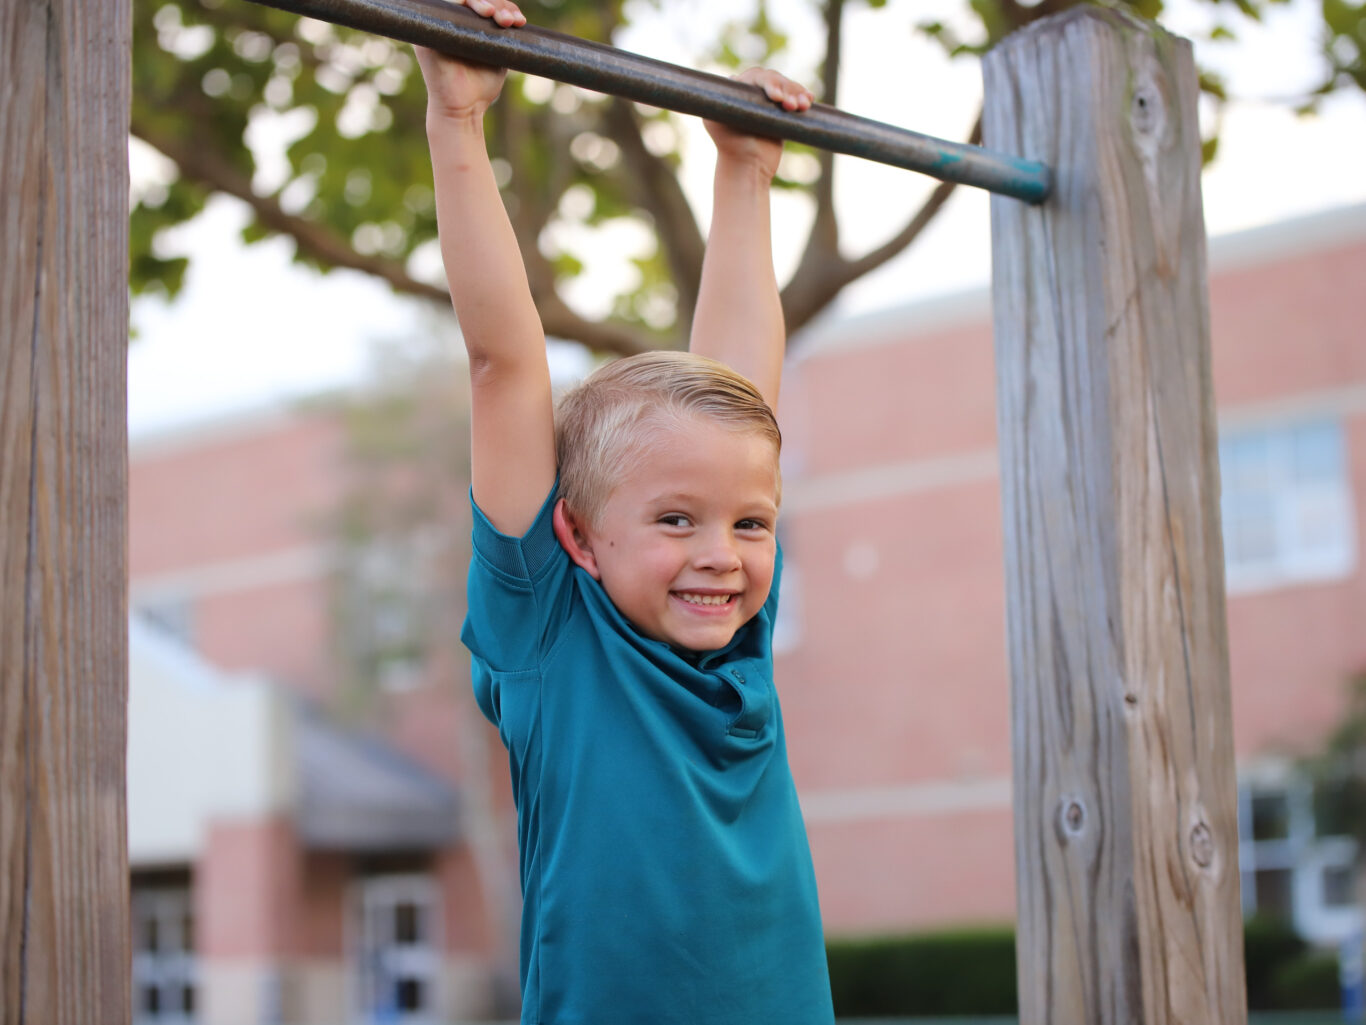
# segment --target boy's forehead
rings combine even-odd
[[[657,500],[716,497],[719,488],[735,485],[735,475],[757,470],[762,479],[758,489],[776,502],[779,488],[779,464],[777,448],[762,435],[748,431],[727,431],[704,451],[689,446],[686,439],[675,435],[668,441],[658,438],[634,446],[629,458],[623,462],[618,480],[612,482],[608,500],[626,490],[634,492],[636,498],[647,497]]]
[[[684,413],[642,423],[626,442],[626,447],[644,453],[665,453],[690,454],[695,451],[698,440],[704,440],[709,448],[729,451],[738,455],[750,451],[757,440],[770,447],[776,460],[778,446],[765,432],[755,425],[719,422],[701,415]]]
[[[623,477],[629,477],[667,468],[675,470],[690,467],[717,468],[750,464],[761,452],[766,463],[770,458],[775,471],[779,462],[778,448],[771,440],[757,430],[733,429],[706,424],[711,429],[703,445],[685,429],[670,427],[645,431],[628,447],[623,465]]]

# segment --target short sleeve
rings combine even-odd
[[[562,618],[572,565],[554,535],[552,515],[556,497],[553,490],[522,537],[513,537],[496,530],[471,497],[473,512],[472,551],[467,589],[468,609],[461,637],[477,661],[495,672],[512,673],[536,669]]]
[[[776,547],[774,569],[769,592],[763,610],[767,615],[770,634],[777,621],[777,615],[783,571],[784,558],[781,542]]]

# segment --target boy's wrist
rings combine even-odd
[[[426,114],[426,128],[429,135],[436,133],[455,133],[483,137],[484,115],[487,108],[478,109],[468,108],[457,110],[435,107],[429,104]]]
[[[767,192],[776,173],[776,166],[757,153],[737,153],[720,151],[715,166],[715,175],[718,183],[722,181],[742,186],[751,186]]]

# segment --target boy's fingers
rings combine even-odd
[[[502,27],[512,27],[525,25],[526,17],[512,0],[454,0],[455,3],[463,5],[482,16],[493,20]]]
[[[789,110],[804,110],[809,108],[814,98],[809,90],[778,72],[771,69],[759,68],[751,68],[737,76],[738,80],[759,86],[770,101],[777,103]]]

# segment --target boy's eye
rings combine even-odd
[[[736,523],[736,529],[747,531],[762,530],[767,529],[767,526],[763,521],[755,519],[744,519]]]
[[[667,514],[660,517],[659,522],[670,526],[681,527],[689,525],[689,518],[682,514]]]

